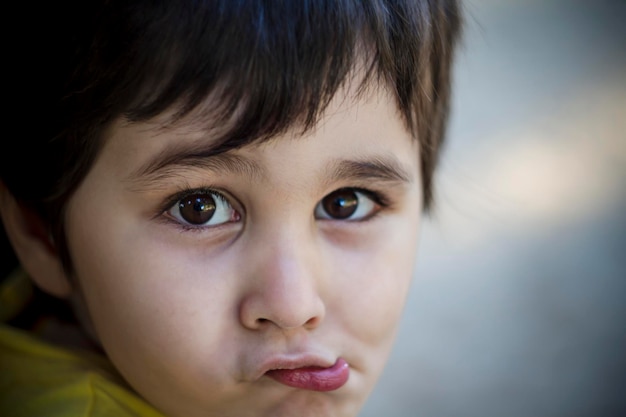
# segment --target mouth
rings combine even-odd
[[[298,366],[298,364],[288,364],[278,365],[272,369],[268,370],[265,375],[284,385],[295,388],[323,392],[336,390],[342,387],[349,379],[350,369],[348,364],[343,358],[339,358],[331,367],[315,366]]]

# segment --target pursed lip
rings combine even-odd
[[[279,357],[271,358],[263,364],[259,370],[256,380],[266,376],[281,384],[292,388],[323,392],[336,390],[342,387],[348,380],[350,372],[349,366],[345,359],[339,357],[333,362],[323,358],[315,356],[305,356],[307,355],[293,358],[287,357]]]
[[[301,354],[299,355],[276,355],[264,360],[254,373],[252,380],[257,380],[264,376],[268,371],[277,370],[289,370],[312,367],[327,368],[333,366],[334,362],[333,360],[316,355],[310,354]]]

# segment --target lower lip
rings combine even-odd
[[[328,368],[316,367],[307,367],[292,369],[278,369],[269,371],[265,374],[278,382],[285,385],[296,388],[317,391],[331,391],[336,390],[343,386],[347,381],[349,377],[349,367],[347,362],[343,359],[339,358],[334,365]]]

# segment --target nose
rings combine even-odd
[[[325,305],[321,291],[323,284],[323,263],[320,258],[319,253],[315,248],[293,238],[275,238],[271,241],[259,244],[247,263],[247,288],[241,300],[239,315],[243,326],[252,330],[261,330],[271,327],[287,330],[301,328],[311,330],[319,326],[325,316]]]

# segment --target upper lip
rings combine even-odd
[[[262,377],[267,372],[271,370],[282,369],[295,369],[307,367],[316,367],[327,368],[333,366],[336,359],[331,359],[310,353],[302,353],[300,354],[279,354],[270,356],[263,360],[259,366],[255,370],[252,375],[252,380],[256,380]]]

